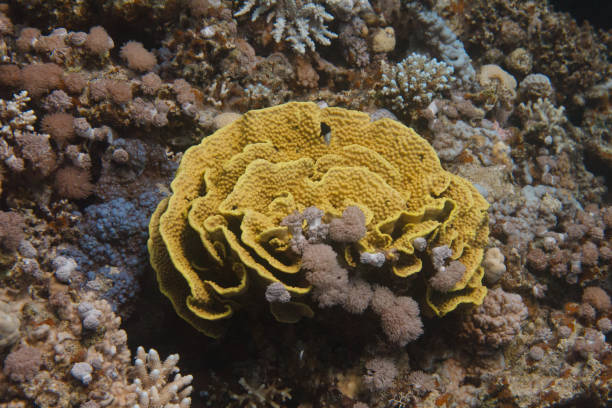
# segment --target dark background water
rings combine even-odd
[[[556,11],[561,11],[568,12],[581,24],[584,20],[588,20],[590,24],[597,28],[608,30],[612,28],[612,0],[551,0],[550,3]]]

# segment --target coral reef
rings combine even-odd
[[[490,63],[497,63],[495,55],[507,55],[521,48],[527,50],[533,59],[532,72],[547,75],[562,97],[561,103],[571,105],[572,109],[583,104],[577,94],[582,94],[593,85],[610,76],[610,65],[606,55],[605,35],[598,33],[588,24],[580,26],[566,14],[552,11],[542,4],[537,3],[507,2],[503,0],[497,0],[490,2],[470,2],[469,6],[463,9],[464,23],[462,37],[472,58]],[[522,74],[530,73],[523,70]]]
[[[3,307],[3,347],[10,347],[10,351],[4,359],[3,372],[7,380],[0,389],[3,400],[19,397],[28,399],[41,407],[66,406],[101,406],[134,407],[136,403],[141,407],[190,407],[189,400],[191,376],[182,376],[176,372],[177,355],[170,356],[162,363],[154,349],[146,353],[139,347],[132,369],[126,331],[120,329],[121,319],[113,313],[109,304],[104,300],[97,300],[94,292],[78,292],[55,280],[51,273],[43,269],[37,276],[29,279],[33,293],[16,293],[6,296],[15,307]],[[10,346],[20,336],[21,343]],[[16,322],[19,333],[14,332]]]
[[[244,0],[105,0],[101,1],[23,0],[0,3],[0,408],[359,407],[383,408],[432,407],[608,407],[612,393],[611,307],[612,211],[609,188],[612,162],[610,29],[601,22],[607,8],[581,7],[592,16],[566,14],[558,2],[502,0],[324,0]],[[221,317],[216,321],[195,317],[191,323],[223,338],[206,337],[177,315],[172,300],[187,313]],[[148,224],[153,216],[154,264],[169,299],[162,294],[147,255]],[[162,237],[161,223],[178,227]]]

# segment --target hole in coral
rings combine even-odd
[[[326,144],[329,145],[331,141],[331,127],[327,124],[325,122],[321,122],[320,124],[320,128],[321,128],[320,134],[323,138]]]

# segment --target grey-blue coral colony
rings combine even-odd
[[[475,77],[475,71],[471,63],[471,59],[465,50],[463,44],[456,35],[446,24],[445,20],[433,11],[424,9],[423,5],[419,2],[412,1],[404,4],[407,11],[414,15],[416,19],[421,25],[422,30],[418,33],[429,47],[435,50],[434,54],[446,63],[453,67],[460,86],[468,86],[472,83]]]
[[[245,0],[241,8],[233,15],[237,17],[245,15],[252,11],[250,21],[254,21],[266,13],[266,21],[270,22],[274,17],[274,26],[272,32],[272,36],[276,42],[287,41],[296,52],[304,55],[307,47],[310,51],[315,51],[315,41],[326,46],[330,45],[332,39],[337,38],[337,34],[328,29],[327,24],[333,20],[335,16],[326,11],[324,4],[341,16],[346,16],[371,7],[367,0],[314,0],[310,2],[302,0]]]

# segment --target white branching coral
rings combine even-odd
[[[390,65],[385,62],[382,63],[382,86],[378,91],[378,96],[389,103],[388,107],[398,114],[403,115],[410,111],[426,107],[440,92],[450,89],[451,85],[455,80],[453,67],[443,62],[438,62],[435,58],[431,59],[421,54],[413,53],[397,64]]]
[[[182,376],[176,366],[179,358],[178,354],[169,355],[164,362],[161,361],[158,352],[154,349],[150,349],[148,353],[142,347],[138,347],[134,367],[135,378],[132,384],[136,385],[136,392],[138,395],[138,403],[132,408],[189,408],[191,404],[191,400],[190,396],[193,387],[190,385],[193,379],[192,375]]]
[[[25,164],[22,158],[15,154],[13,146],[6,141],[13,140],[17,137],[21,136],[24,132],[34,132],[33,126],[37,118],[33,111],[27,109],[30,98],[27,91],[23,91],[18,94],[14,94],[12,100],[8,100],[0,99],[0,136],[3,136],[0,140],[0,160],[4,161],[7,166],[15,171],[21,171],[25,168]]]
[[[565,114],[565,109],[563,106],[556,108],[549,99],[538,98],[536,102],[529,101],[526,103],[521,103],[518,107],[517,111],[519,116],[523,122],[526,129],[526,133],[541,140],[547,145],[555,144],[559,147],[563,138],[566,133],[564,127],[567,121]]]
[[[12,100],[8,100],[0,99],[0,124],[1,134],[11,136],[16,130],[34,131],[33,126],[37,118],[32,110],[27,110],[27,104],[30,100],[27,91],[22,91],[18,94],[14,94]]]
[[[315,42],[327,46],[331,44],[331,39],[337,38],[337,34],[328,29],[327,24],[333,20],[335,16],[326,11],[324,4],[341,17],[349,15],[360,10],[370,8],[368,0],[315,0],[311,2],[304,0],[245,0],[241,8],[233,15],[237,17],[245,15],[251,12],[251,22],[266,14],[266,22],[274,21],[272,36],[276,42],[287,41],[296,52],[304,54],[307,48],[311,51],[315,51]]]
[[[34,132],[34,125],[37,119],[33,110],[28,109],[29,96],[27,91],[23,91],[18,94],[14,94],[12,100],[0,99],[0,160],[13,172],[19,173],[26,169],[26,162],[29,163],[29,167],[39,173],[39,175],[46,176],[54,169],[56,162],[54,153],[49,142],[50,138],[49,134],[42,134]]]

